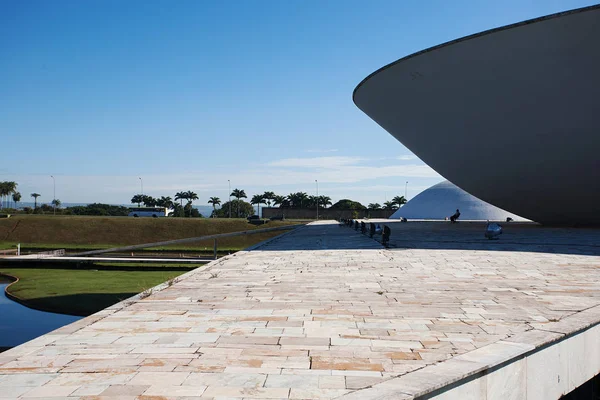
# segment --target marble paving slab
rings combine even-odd
[[[186,274],[172,286],[160,285],[147,297],[138,296],[0,354],[0,398],[125,399],[248,399],[415,398],[600,322],[600,252],[597,229],[555,231],[531,225],[510,227],[499,241],[487,241],[476,225],[445,224],[441,226],[410,224],[393,226],[392,248],[384,249],[377,241],[332,221],[323,221],[289,232],[250,251],[237,252]]]

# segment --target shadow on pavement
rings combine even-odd
[[[415,249],[456,250],[504,251],[534,252],[555,254],[600,255],[600,228],[564,228],[546,227],[533,223],[501,223],[504,233],[496,240],[490,240],[484,237],[486,222],[475,222],[463,221],[456,223],[445,221],[410,221],[405,223],[388,220],[374,220],[373,222],[381,226],[388,225],[391,229],[389,248],[393,250]],[[322,221],[295,230],[279,237],[261,246],[256,250],[265,251],[382,249],[381,235],[375,235],[372,240],[367,234],[361,234],[360,230],[341,225],[334,221]],[[372,221],[365,220],[367,224]]]

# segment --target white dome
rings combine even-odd
[[[486,220],[505,221],[508,216],[516,221],[526,221],[526,219],[496,207],[477,198],[448,181],[444,181],[427,189],[419,194],[394,213],[390,218],[393,219],[398,219],[402,217],[409,219],[444,219],[454,214],[457,208],[460,210],[460,220]]]

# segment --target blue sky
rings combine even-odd
[[[315,194],[315,179],[319,181],[319,194],[329,195],[334,201],[343,198],[379,203],[403,193],[408,180],[408,198],[443,179],[365,115],[352,102],[352,90],[369,73],[410,53],[473,33],[543,15],[594,4],[588,1],[546,0],[465,1],[355,1],[351,0],[261,1],[41,1],[0,1],[0,136],[2,145],[0,180],[16,180],[25,201],[31,192],[40,192],[42,202],[52,201],[52,174],[56,179],[56,197],[65,202],[91,202],[126,203],[139,189],[142,176],[145,194],[173,196],[176,191],[194,190],[203,204],[212,196],[227,198],[229,183],[251,195],[269,190],[284,195],[297,190]]]

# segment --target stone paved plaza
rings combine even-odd
[[[392,224],[392,248],[384,250],[378,242],[334,222],[321,222],[291,231],[253,250],[233,254],[182,276],[178,282],[156,288],[151,295],[130,299],[0,355],[0,398],[171,399],[199,398],[206,399],[327,399],[341,397],[349,399],[410,399],[430,392],[600,322],[600,235],[598,230],[548,229],[533,225],[507,225],[502,239],[495,241],[484,240],[482,224],[418,223]],[[588,350],[600,355],[600,339]]]

